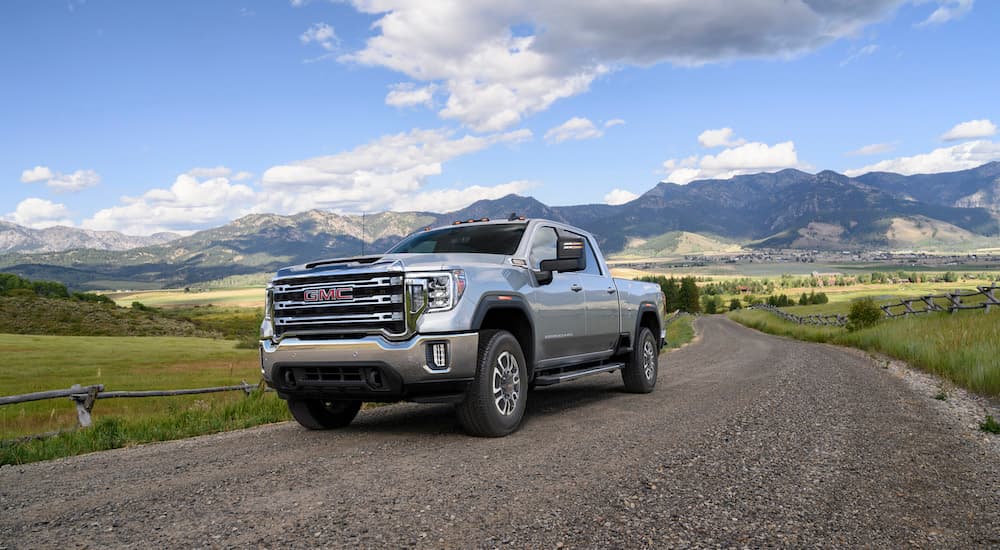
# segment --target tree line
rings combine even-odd
[[[63,284],[58,282],[41,280],[35,281],[23,278],[15,274],[7,273],[0,273],[0,296],[17,297],[34,297],[38,296],[47,298],[66,299],[102,303],[115,303],[109,298],[100,294],[84,292],[72,292]]]

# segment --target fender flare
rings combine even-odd
[[[647,312],[651,312],[655,318],[659,329],[661,332],[664,328],[663,320],[659,314],[655,304],[648,302],[643,302],[638,308],[636,317],[635,326],[631,339],[633,343],[637,341],[641,325],[642,318]],[[663,342],[660,334],[654,333],[654,337],[659,341],[662,348]]]

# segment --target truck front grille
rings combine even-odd
[[[402,273],[381,273],[339,275],[335,274],[274,280],[274,326],[276,336],[296,335],[313,336],[328,334],[380,334],[399,335],[407,332],[404,311],[404,283]]]

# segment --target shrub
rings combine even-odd
[[[733,298],[729,304],[729,308],[731,311],[736,310],[742,309],[742,305],[739,299],[737,298]]]
[[[980,430],[986,432],[996,434],[1000,434],[1000,422],[997,422],[991,415],[987,415],[985,420],[980,423]]]
[[[882,318],[883,312],[871,297],[867,297],[852,303],[848,317],[848,323],[847,327],[849,331],[854,331],[875,326]]]

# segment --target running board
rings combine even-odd
[[[623,368],[626,365],[620,363],[612,363],[586,369],[536,377],[535,382],[536,386],[546,386],[572,380],[586,376],[605,372],[609,372]]]

